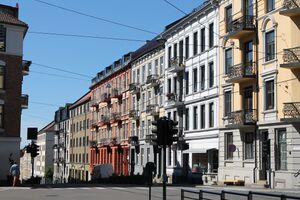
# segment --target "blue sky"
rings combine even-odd
[[[13,6],[18,2],[19,6],[20,19],[29,24],[29,31],[26,36],[24,43],[24,59],[30,60],[36,63],[58,68],[65,70],[83,74],[92,77],[97,73],[127,52],[133,51],[143,45],[143,42],[134,42],[79,38],[57,36],[41,35],[30,33],[35,31],[110,37],[115,37],[146,40],[153,38],[156,35],[123,27],[72,13],[40,3],[34,0],[1,0],[1,4]],[[72,103],[87,91],[90,85],[90,78],[78,76],[69,73],[65,73],[36,65],[32,65],[30,74],[24,78],[23,85],[23,94],[29,94],[29,109],[22,111],[22,121],[21,128],[22,146],[27,145],[26,137],[27,127],[36,127],[41,128],[48,124],[54,117],[54,112],[61,106],[68,102]],[[47,2],[95,16],[158,33],[164,30],[164,26],[174,21],[183,16],[183,14],[166,3],[162,0],[112,0],[108,1],[100,0],[77,1],[65,0],[42,0]],[[202,0],[168,0],[186,12],[190,12],[194,8],[201,4]],[[59,76],[52,76],[40,73],[55,74]]]

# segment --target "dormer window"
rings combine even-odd
[[[6,47],[6,28],[2,25],[0,25],[0,51],[5,51]]]

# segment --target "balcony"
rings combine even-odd
[[[122,94],[119,89],[115,88],[113,88],[112,91],[111,95],[111,99],[122,99]]]
[[[247,35],[255,33],[256,29],[255,24],[255,16],[245,15],[241,17],[232,21],[229,25],[228,23],[228,29],[227,27],[228,33],[227,38],[232,39],[239,39]]]
[[[137,110],[130,110],[129,116],[131,119],[138,120],[139,118],[139,111]]]
[[[110,120],[108,116],[104,115],[102,115],[99,123],[99,126],[105,126],[110,125]]]
[[[121,118],[121,114],[119,113],[112,113],[111,116],[111,123],[118,123],[122,122]]]
[[[237,83],[244,82],[250,80],[252,80],[256,78],[256,70],[255,63],[253,62],[249,62],[247,63],[243,63],[236,65],[233,66],[229,68],[226,81],[232,83]]]
[[[129,91],[133,94],[138,94],[140,92],[140,88],[138,83],[133,83],[129,84]]]
[[[279,14],[290,17],[295,17],[300,16],[300,0],[284,0],[283,3],[283,8],[279,13]]]
[[[28,95],[24,95],[24,93],[21,97],[21,108],[23,109],[27,109],[28,107],[28,102],[29,96]]]
[[[148,106],[147,104],[146,113],[151,115],[154,116],[158,116],[159,114],[159,110],[157,109],[159,109],[157,105],[158,104],[149,104]]]
[[[155,87],[159,85],[159,76],[157,74],[153,74],[148,76],[147,77],[146,84],[149,84],[149,87]]]
[[[22,63],[22,72],[24,76],[28,75],[29,73],[29,68],[32,62],[30,61],[23,60]]]
[[[280,67],[284,68],[293,69],[300,68],[300,47],[294,47],[296,48],[284,49],[283,56],[283,64],[280,64]]]
[[[100,103],[108,103],[108,105],[111,101],[111,97],[109,93],[105,93],[103,94],[102,94],[100,99]]]
[[[284,103],[283,111],[284,117],[283,121],[284,120],[285,121],[298,120],[299,122],[300,118],[300,102],[287,102],[289,103]]]
[[[255,109],[251,109],[253,110],[241,110],[232,112],[227,116],[225,124],[226,124],[226,127],[239,128],[246,126],[248,126],[255,125],[257,121],[257,114]]]
[[[94,111],[98,112],[99,110],[99,103],[95,100],[94,99],[91,103],[91,110]]]
[[[106,145],[108,145],[110,142],[109,138],[101,138],[98,144],[101,146]]]
[[[185,65],[183,61],[183,58],[181,57],[175,57],[177,58],[173,58],[169,60],[169,66],[170,66],[169,70],[170,72],[174,72],[176,73],[184,71],[186,66]]]
[[[167,101],[167,105],[166,108],[179,108],[183,106],[184,104],[184,102],[182,100],[182,95],[178,95],[174,93],[169,93],[166,95],[168,99]]]
[[[97,131],[98,129],[98,125],[96,121],[97,120],[92,120],[90,121],[91,127],[91,131]]]

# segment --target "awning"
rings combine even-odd
[[[192,149],[184,150],[183,153],[207,153],[207,151],[212,150],[218,150],[215,148],[200,148],[198,149]]]

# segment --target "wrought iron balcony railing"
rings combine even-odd
[[[159,76],[157,74],[153,74],[148,76],[147,75],[147,79],[146,84],[151,84],[148,86],[152,87],[155,87],[159,85]]]
[[[99,142],[100,145],[108,145],[110,141],[110,139],[108,138],[101,138]]]
[[[169,60],[169,64],[170,68],[169,71],[172,72],[180,72],[184,70],[186,66],[185,66],[184,62],[184,58],[182,57],[178,57],[174,58],[172,58]]]
[[[99,105],[98,101],[94,100],[92,100],[91,105],[92,112],[93,111],[98,111],[99,109]]]
[[[250,109],[252,110],[242,110],[236,111],[229,113],[227,119],[228,121],[227,126],[237,126],[250,125],[254,125],[257,121],[257,114],[255,109]]]
[[[293,17],[294,16],[300,16],[300,0],[284,0],[283,3],[283,10],[280,11],[280,14],[287,16]]]
[[[90,123],[91,131],[97,131],[98,129],[98,125],[96,121],[97,120],[91,120]]]
[[[136,120],[139,119],[139,111],[137,110],[130,110],[129,117]]]
[[[28,95],[24,95],[24,93],[21,97],[21,108],[23,109],[27,109],[28,107],[28,102],[29,96]]]
[[[282,67],[287,68],[295,68],[300,67],[300,46],[298,47],[291,48],[287,49],[284,49],[283,58],[283,64],[279,65]]]
[[[230,82],[236,83],[241,82],[245,80],[252,79],[256,77],[256,71],[255,62],[249,62],[247,63],[243,63],[236,65],[233,66],[228,69],[228,73],[227,76],[228,77],[227,81]]]
[[[111,95],[109,93],[105,93],[101,95],[100,102],[105,103],[110,103],[111,101]]]
[[[166,95],[168,99],[167,102],[167,107],[179,107],[183,106],[182,95],[178,95],[174,93],[169,93]]]
[[[140,88],[138,83],[132,83],[130,84],[129,85],[129,92],[130,90],[132,94],[136,94],[140,92]]]
[[[245,15],[241,17],[232,21],[232,22],[228,24],[227,28],[228,32],[228,38],[238,39],[249,33],[251,33],[255,31],[255,17],[251,15]]]
[[[156,116],[159,115],[158,106],[155,104],[151,104],[147,105],[146,109],[146,113],[148,113],[148,114]]]
[[[112,88],[111,98],[120,99],[122,99],[122,94],[120,89],[116,88],[114,88],[113,90]]]
[[[117,123],[121,122],[121,114],[119,113],[112,113],[111,116],[111,123],[116,123],[119,122]]]
[[[100,123],[99,124],[100,126],[109,125],[110,123],[110,121],[109,116],[105,115],[102,115],[100,119]]]
[[[290,102],[288,103],[284,103],[284,105],[283,112],[285,120],[287,118],[300,118],[300,102]]]

